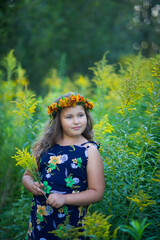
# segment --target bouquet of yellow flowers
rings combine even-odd
[[[35,181],[40,183],[40,177],[38,169],[38,164],[37,166],[36,158],[33,158],[29,153],[27,150],[27,148],[25,148],[21,151],[20,149],[16,148],[14,148],[18,151],[17,152],[14,156],[11,157],[15,159],[17,163],[16,162],[16,166],[19,165],[24,169],[26,170],[26,169],[30,172],[33,179]]]

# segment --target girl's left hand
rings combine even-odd
[[[48,204],[55,208],[59,208],[63,206],[63,204],[64,206],[66,201],[65,199],[65,195],[57,193],[52,193],[54,194],[50,194],[46,201],[46,204]]]

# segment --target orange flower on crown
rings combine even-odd
[[[88,110],[92,110],[94,106],[94,103],[93,102],[89,102],[87,99],[82,96],[81,97],[78,93],[77,95],[72,95],[68,97],[64,98],[63,96],[58,103],[54,103],[49,106],[48,105],[47,111],[50,117],[54,118],[56,113],[57,113],[57,111],[62,109],[66,107],[75,107],[76,105],[80,105],[84,107],[84,108]]]

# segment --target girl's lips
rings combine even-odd
[[[74,130],[79,130],[81,128],[79,127],[73,127]]]

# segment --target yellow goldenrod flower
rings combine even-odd
[[[25,148],[21,151],[20,149],[16,148],[17,152],[14,156],[12,156],[16,161],[16,167],[17,165],[21,166],[24,170],[28,169],[28,172],[29,170],[34,180],[39,182],[40,181],[38,173],[38,167],[35,157],[33,160],[33,158],[29,153],[27,150],[27,148]]]
[[[107,217],[101,213],[95,212],[91,215],[89,214],[83,218],[82,223],[86,236],[91,236],[91,235],[96,237],[96,239],[112,239],[113,237],[116,238],[118,228],[115,229],[113,233],[113,235],[111,235],[110,230],[111,225],[108,221],[108,219],[112,217],[111,215]]]
[[[155,179],[151,179],[154,181],[160,183],[160,173],[158,172],[159,173],[154,175],[158,178]]]
[[[29,119],[33,116],[33,112],[34,113],[38,103],[40,102],[38,101],[36,101],[35,94],[31,94],[29,90],[28,92],[27,88],[24,92],[21,91],[17,93],[17,99],[16,101],[12,101],[16,103],[16,106],[17,110],[12,112],[15,112],[23,117],[27,119]]]
[[[49,90],[52,91],[54,87],[54,91],[56,88],[56,90],[60,89],[62,83],[62,79],[58,76],[58,72],[57,69],[53,69],[51,72],[49,77],[45,79],[45,82],[44,80],[43,85],[48,86]]]
[[[139,195],[134,195],[131,197],[127,197],[127,198],[136,203],[140,210],[140,211],[144,211],[142,210],[150,205],[156,204],[156,202],[150,199],[152,198],[148,196],[144,193],[143,192],[141,189],[139,192]]]
[[[75,83],[78,87],[82,87],[85,88],[85,89],[90,87],[90,82],[88,77],[85,77],[81,75],[79,77],[75,82]]]
[[[94,130],[96,138],[96,139],[100,140],[102,139],[104,134],[109,133],[111,133],[115,131],[113,127],[108,121],[110,120],[108,120],[108,116],[107,113],[97,125],[94,125]]]

